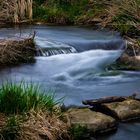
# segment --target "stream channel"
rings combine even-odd
[[[44,89],[54,91],[56,94],[56,98],[65,97],[64,104],[67,105],[76,105],[80,106],[82,100],[117,95],[117,96],[126,95],[130,95],[134,92],[140,92],[140,71],[130,71],[112,70],[108,70],[108,66],[114,62],[123,52],[126,46],[126,42],[120,37],[119,33],[106,30],[102,30],[96,29],[79,27],[67,26],[56,26],[34,25],[27,26],[0,28],[0,38],[5,38],[27,36],[34,31],[36,31],[36,38],[35,36],[36,47],[39,47],[41,50],[36,57],[36,62],[29,64],[22,64],[18,66],[8,67],[0,70],[0,80],[1,82],[8,79],[18,82],[22,80],[29,82],[37,83],[41,84]],[[126,123],[119,124],[119,128],[117,132],[113,134],[105,136],[98,137],[97,140],[140,140],[140,122],[132,122],[124,124]]]

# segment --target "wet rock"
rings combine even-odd
[[[135,99],[135,98],[137,94],[138,93],[135,93],[130,96],[115,96],[105,97],[97,99],[85,100],[84,100],[81,102],[85,105],[95,106],[93,107],[98,106],[104,103],[120,102],[121,102],[129,98],[130,99]]]
[[[116,62],[115,67],[117,67],[117,69],[130,70],[140,70],[140,58],[139,60],[140,56],[140,48],[135,40],[133,42],[132,38],[131,40],[129,39],[130,41],[126,41],[128,42],[128,45],[125,51],[124,52]],[[132,43],[131,41],[132,40]]]
[[[130,70],[140,70],[140,61],[139,56],[129,56],[129,55],[125,53],[116,61],[116,65],[117,69]]]
[[[140,101],[135,100],[131,99],[128,99],[122,102],[116,102],[103,104],[103,105],[106,109],[111,110],[109,111],[113,113],[111,114],[113,114],[119,119],[123,121],[127,121],[129,120],[136,119],[140,118]]]
[[[117,128],[117,125],[116,120],[111,117],[104,114],[98,112],[92,111],[91,110],[87,108],[81,109],[76,109],[72,108],[74,109],[69,109],[66,114],[67,114],[67,119],[71,126],[74,126],[79,125],[87,128],[91,134],[103,133],[108,132],[114,130],[118,129]]]

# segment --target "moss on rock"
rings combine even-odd
[[[103,106],[104,106],[116,115],[120,120],[125,121],[135,119],[140,118],[140,101],[135,100],[131,99],[128,99],[122,102],[116,102],[103,104]]]
[[[79,125],[83,127],[86,127],[89,131],[91,134],[102,133],[107,132],[113,130],[117,128],[116,125],[116,120],[111,117],[104,114],[98,112],[92,111],[91,110],[87,108],[83,109],[75,109],[77,108],[73,109],[74,108],[70,109],[66,112],[68,120],[68,122],[69,122],[71,126]]]

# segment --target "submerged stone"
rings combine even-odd
[[[77,125],[82,126],[87,128],[91,134],[103,133],[108,132],[114,130],[118,129],[117,128],[117,125],[116,120],[109,116],[105,115],[105,114],[93,111],[91,111],[91,110],[87,108],[83,109],[79,109],[73,108],[74,109],[69,109],[66,114],[67,114],[67,118],[69,123],[70,123],[71,126],[75,126]]]
[[[128,99],[122,102],[116,102],[103,104],[103,105],[106,109],[111,110],[109,111],[113,113],[111,114],[113,114],[119,119],[123,121],[127,121],[129,120],[136,119],[140,118],[140,101],[135,100],[131,99]]]

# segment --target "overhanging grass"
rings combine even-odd
[[[24,82],[22,82],[18,84],[14,82],[8,81],[4,83],[2,83],[0,90],[0,112],[10,114],[17,114],[27,112],[33,109],[37,111],[40,110],[45,110],[52,111],[54,106],[62,102],[60,101],[62,100],[55,100],[55,95],[54,93],[46,92],[45,90],[41,90],[40,86],[39,85],[35,85],[32,83],[28,84]]]

